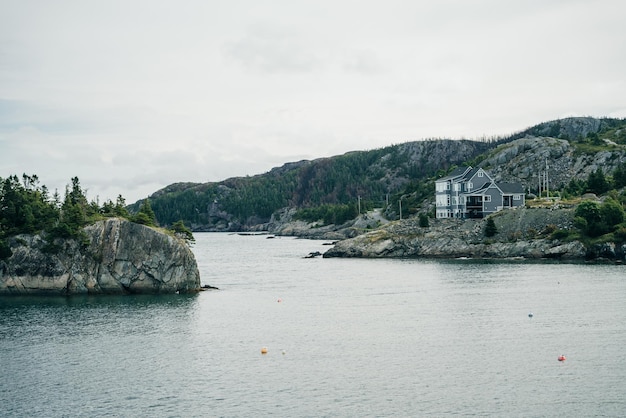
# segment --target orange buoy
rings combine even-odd
[[[261,354],[267,354],[268,350],[267,347],[262,347],[261,350]]]
[[[557,360],[562,362],[566,360],[566,357],[563,355],[561,355],[557,358],[559,359]]]

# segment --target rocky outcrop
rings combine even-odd
[[[488,238],[484,237],[485,220],[456,220],[452,219],[438,220],[431,220],[431,225],[425,228],[419,227],[417,220],[413,218],[392,223],[375,231],[353,238],[338,242],[322,256],[327,257],[351,257],[374,258],[392,257],[473,258],[513,258],[546,259],[581,260],[600,257],[615,260],[624,260],[625,245],[604,245],[600,248],[587,248],[581,241],[555,239],[555,231],[572,229],[573,213],[572,209],[521,209],[502,211],[492,216],[499,232],[493,237]]]
[[[496,181],[521,182],[526,189],[537,190],[540,175],[546,170],[546,162],[548,166],[549,184],[550,189],[559,189],[568,184],[571,179],[587,179],[590,173],[600,168],[606,174],[612,173],[626,158],[626,149],[617,147],[613,149],[601,151],[591,154],[585,154],[577,151],[575,146],[567,140],[548,137],[528,136],[499,146],[488,154],[479,165],[488,171]]]
[[[295,236],[300,238],[329,240],[334,241],[352,238],[388,223],[389,221],[383,217],[380,209],[376,209],[359,215],[355,218],[343,224],[339,225],[332,224],[328,225],[324,225],[322,220],[315,222],[307,222],[293,219],[296,210],[292,208],[279,211],[279,216],[272,216],[270,223],[262,225],[259,230],[268,231],[276,235],[287,236]]]
[[[200,278],[195,258],[189,247],[181,240],[148,227],[120,219],[107,219],[84,228],[85,239],[80,242],[76,240],[58,240],[49,243],[40,235],[22,235],[9,239],[12,256],[0,263],[0,294],[104,294],[193,292],[200,288]]]

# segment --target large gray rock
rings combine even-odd
[[[32,293],[55,294],[103,294],[192,292],[200,289],[200,276],[195,258],[189,247],[181,240],[148,227],[120,219],[107,219],[84,228],[87,240],[83,242],[72,240],[60,240],[50,243],[40,236],[21,235],[11,239],[10,244],[13,255],[0,263],[0,294],[27,294]]]

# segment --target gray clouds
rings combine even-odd
[[[625,7],[620,0],[580,1],[555,0],[506,2],[492,0],[396,1],[232,1],[112,1],[102,2],[25,0],[0,4],[0,175],[35,173],[50,187],[63,187],[75,174],[90,191],[90,197],[115,198],[120,192],[131,202],[175,181],[216,181],[232,176],[260,173],[288,161],[319,157],[429,137],[455,137],[506,134],[546,120],[572,115],[626,116],[626,58],[622,52],[626,43],[626,33],[621,22]]]

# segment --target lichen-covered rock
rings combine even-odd
[[[145,226],[120,219],[107,219],[84,228],[87,239],[84,243],[73,240],[58,240],[51,244],[40,236],[21,235],[10,240],[12,257],[0,262],[0,294],[101,294],[193,292],[200,288],[200,278],[195,257],[187,245],[179,239]]]

